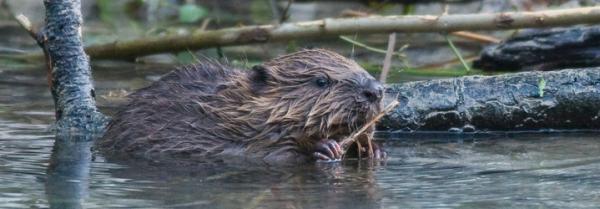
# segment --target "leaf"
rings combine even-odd
[[[181,6],[179,9],[179,18],[180,22],[185,23],[192,23],[196,22],[204,17],[208,15],[208,11],[203,7],[193,4],[188,4]]]
[[[539,96],[542,97],[543,97],[544,93],[544,89],[546,85],[546,82],[544,78],[540,78],[539,82],[538,83]]]

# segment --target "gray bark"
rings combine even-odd
[[[105,116],[97,111],[95,103],[95,95],[91,77],[91,71],[87,56],[84,51],[81,36],[81,31],[82,19],[80,9],[82,3],[78,0],[48,0],[44,2],[46,10],[46,25],[38,35],[38,42],[44,50],[49,71],[49,83],[55,103],[57,126],[57,130],[69,130],[101,132],[107,120]]]
[[[397,108],[387,114],[378,125],[379,130],[414,131],[436,131],[517,130],[579,129],[600,129],[600,68],[590,68],[588,69],[572,69],[548,72],[528,72],[496,76],[474,76],[459,78],[416,82],[390,85],[386,91],[387,100],[396,98],[400,103]]]

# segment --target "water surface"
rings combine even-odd
[[[351,161],[335,164],[313,164],[291,168],[220,165],[203,165],[182,167],[158,165],[151,162],[139,161],[107,160],[105,156],[90,151],[91,141],[70,142],[56,138],[49,129],[54,117],[52,104],[42,69],[34,68],[13,70],[5,69],[0,74],[0,208],[311,208],[597,208],[600,201],[600,139],[593,133],[535,134],[498,134],[481,137],[446,135],[423,136],[417,139],[404,137],[381,138],[390,156],[386,162]],[[122,64],[107,63],[94,66],[100,104],[105,112],[111,112],[114,101],[111,96],[143,86],[168,70],[164,68]]]

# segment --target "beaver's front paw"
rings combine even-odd
[[[319,161],[336,161],[341,160],[343,153],[343,151],[341,147],[336,141],[332,140],[321,140],[316,144],[315,148],[315,152],[313,153],[313,157],[314,157]]]

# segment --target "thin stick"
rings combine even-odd
[[[269,2],[272,14],[273,19],[275,24],[280,24],[282,19],[281,16],[276,0],[270,0]]]
[[[288,0],[286,6],[282,12],[281,19],[278,21],[281,23],[285,22],[290,16],[289,11],[289,10],[291,6],[294,1],[295,0]]]
[[[14,17],[21,27],[23,27],[28,33],[38,44],[43,50],[44,52],[44,56],[46,64],[47,78],[47,82],[48,86],[52,89],[54,85],[53,86],[54,81],[52,73],[52,59],[49,55],[49,52],[45,43],[45,36],[38,34],[38,32],[34,27],[30,20],[24,15],[20,14],[15,16]]]
[[[200,27],[199,30],[200,31],[205,31],[209,24],[211,20],[210,18],[205,18],[202,22]]]
[[[372,142],[372,138],[371,136],[367,136],[367,140],[368,148],[367,153],[369,157],[369,158],[373,158],[374,155]],[[360,154],[361,153],[357,154],[360,155]]]
[[[356,141],[356,142],[358,153],[360,153],[362,152],[362,148],[363,149],[361,144],[360,141]],[[361,160],[362,158],[363,157],[359,154],[358,155],[358,159]]]
[[[25,15],[21,14],[15,16],[16,21],[20,24],[20,26],[24,28],[32,38],[33,38],[37,41],[39,41],[37,37],[37,32],[34,30],[32,25],[30,21]]]
[[[388,47],[385,56],[382,69],[379,80],[382,83],[386,83],[388,73],[391,66],[392,56],[394,53],[395,44],[396,40],[396,33],[392,33],[389,35],[388,42]]]
[[[454,65],[460,63],[461,63],[459,58],[455,58],[453,59],[435,63],[431,63],[418,66],[412,66],[417,70],[429,70],[441,68],[448,65]],[[466,62],[470,62],[475,60],[479,58],[479,54],[472,54],[463,57]]]
[[[464,67],[467,72],[470,72],[470,68],[468,64],[466,62],[463,57],[460,53],[458,49],[457,49],[448,35],[446,35],[444,36],[448,43],[450,47],[454,53],[460,61],[461,63]]]
[[[347,138],[344,139],[339,143],[345,153],[351,144],[355,142],[359,135],[363,134],[363,132],[370,128],[373,125],[383,117],[386,113],[390,111],[400,103],[398,101],[394,100],[394,101],[387,105],[382,112],[375,116],[372,120],[367,123],[361,128],[352,134]]]
[[[493,43],[493,44],[497,44],[501,42],[501,40],[494,37],[489,36],[471,32],[465,31],[457,31],[459,32],[454,32],[449,34],[455,36],[462,38],[475,41],[486,44]]]
[[[373,47],[357,41],[345,36],[339,36],[339,38],[352,44],[363,48],[371,51],[383,54],[387,54],[387,51],[385,50]],[[404,55],[400,53],[393,53],[393,55],[395,55],[403,59]]]

